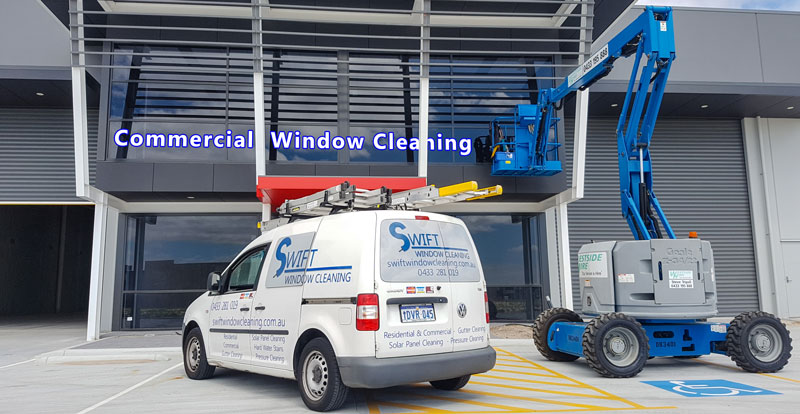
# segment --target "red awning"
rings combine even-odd
[[[257,196],[262,202],[271,204],[273,210],[277,209],[285,200],[303,197],[332,187],[347,181],[360,189],[372,190],[384,186],[396,192],[422,187],[427,185],[426,177],[337,177],[315,176],[259,176],[257,186]]]

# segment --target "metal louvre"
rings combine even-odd
[[[264,117],[267,131],[298,130],[313,135],[328,130],[340,135],[365,135],[381,128],[405,135],[418,135],[420,78],[430,78],[429,135],[440,133],[468,137],[484,136],[489,118],[511,112],[517,103],[534,103],[539,87],[549,87],[575,65],[583,45],[590,43],[593,0],[529,0],[503,1],[407,0],[369,4],[356,0],[329,2],[238,0],[148,0],[154,7],[142,7],[142,2],[110,1],[101,9],[77,0],[69,1],[74,67],[112,68],[112,89],[108,129],[163,130],[168,122],[196,124],[221,129],[252,126],[255,97],[251,73],[264,72]],[[115,151],[110,143],[108,158],[165,159],[170,155],[156,151]],[[272,148],[268,159],[334,161],[338,158],[304,152],[280,154]],[[413,162],[413,154],[397,154],[397,158],[379,157],[374,150],[362,161],[373,160]],[[432,162],[470,162],[449,157],[431,157]],[[343,156],[337,162],[349,162],[351,157]]]
[[[654,190],[678,237],[687,237],[689,231],[697,231],[700,237],[710,241],[714,249],[719,315],[733,315],[743,311],[758,310],[759,305],[745,159],[740,121],[735,119],[664,119],[657,122],[652,142]],[[631,240],[632,236],[621,214],[619,195],[616,147],[616,119],[590,119],[588,123],[584,198],[570,205],[568,212],[573,278],[573,297],[575,309],[580,309],[576,256],[580,246],[593,240]],[[571,139],[566,139],[567,165],[566,172],[571,170]],[[566,128],[568,138],[572,133],[572,125],[568,122]]]
[[[71,109],[24,109],[0,108],[0,202],[66,202],[85,201],[76,197],[74,165],[73,113]],[[94,184],[95,175],[97,142],[97,110],[88,112],[90,180]]]

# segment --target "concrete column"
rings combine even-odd
[[[788,288],[786,279],[782,277],[784,261],[782,253],[773,166],[769,126],[768,120],[758,117],[743,119],[742,126],[746,159],[754,248],[759,296],[760,309],[775,314],[780,317],[789,316],[789,306],[786,295],[782,293]]]
[[[428,126],[429,100],[429,59],[430,41],[426,39],[430,38],[430,0],[422,0],[420,14],[420,33],[421,37],[420,48],[420,67],[419,90],[418,131],[420,143],[418,154],[418,177],[427,177],[428,157],[428,139],[429,135]]]
[[[559,258],[559,272],[561,277],[562,303],[563,307],[569,309],[573,309],[573,300],[572,296],[571,261],[570,248],[567,203],[561,203],[556,207],[557,213],[557,238]]]
[[[556,222],[557,208],[554,207],[546,209],[544,214],[546,235],[547,244],[546,244],[548,263],[548,275],[547,280],[542,283],[549,283],[549,295],[552,306],[557,307],[563,307],[563,300],[562,277],[560,267],[560,257],[558,251],[557,223]]]
[[[103,192],[98,199],[95,205],[90,277],[90,286],[88,310],[87,331],[87,341],[99,340],[101,329],[100,319],[102,311],[103,284],[103,271],[105,267],[106,239],[106,230],[108,215],[108,196]]]

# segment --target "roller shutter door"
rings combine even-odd
[[[740,312],[759,309],[757,284],[744,150],[740,119],[663,119],[658,121],[651,145],[654,171],[654,189],[677,236],[686,237],[689,231],[697,231],[702,238],[710,241],[714,250],[720,315],[733,315]],[[616,146],[616,119],[591,119],[588,128],[584,199],[571,204],[568,208],[575,308],[579,309],[580,304],[576,257],[580,246],[593,240],[632,240],[632,235],[620,211]],[[571,125],[565,125],[567,132],[567,167],[571,168]]]
[[[76,197],[75,192],[73,122],[72,110],[68,108],[60,109],[50,109],[28,108],[20,109],[0,108],[0,202],[66,202],[85,201]],[[97,145],[97,110],[88,113],[90,180],[94,183]]]

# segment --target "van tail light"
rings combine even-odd
[[[485,311],[486,323],[489,323],[490,319],[489,311],[488,292],[485,291],[484,294]]]
[[[377,331],[379,328],[379,315],[378,294],[360,294],[357,296],[356,317],[356,329],[360,331]]]
[[[417,220],[429,220],[429,218],[428,216],[416,215],[415,218]]]

